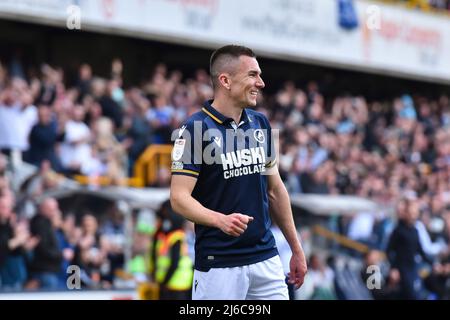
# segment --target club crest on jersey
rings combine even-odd
[[[264,143],[265,139],[265,137],[263,131],[261,129],[257,129],[253,132],[255,140],[259,142],[260,143]]]

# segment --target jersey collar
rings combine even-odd
[[[204,112],[219,124],[222,124],[234,122],[235,121],[231,118],[227,117],[215,109],[212,105],[212,104],[214,100],[209,100],[205,102],[203,107],[202,110]],[[245,108],[243,111],[241,117],[241,123],[244,122],[244,123],[249,121],[249,118]]]

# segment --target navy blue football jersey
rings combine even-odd
[[[276,164],[276,157],[271,128],[266,116],[250,109],[243,109],[240,124],[225,116],[212,107],[212,100],[206,102],[202,110],[192,115],[174,135],[175,140],[172,155],[172,175],[187,175],[197,179],[192,196],[206,208],[225,214],[240,213],[251,216],[255,219],[249,223],[247,230],[238,237],[227,235],[219,229],[196,224],[195,268],[201,271],[207,271],[211,268],[234,267],[256,263],[273,257],[278,253],[276,247],[274,238],[270,230],[271,223],[267,190],[267,170]]]

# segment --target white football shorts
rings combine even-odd
[[[192,300],[289,300],[288,291],[285,281],[285,276],[279,254],[273,257],[258,263],[238,267],[218,268],[212,268],[207,272],[195,270],[194,274],[192,290]]]

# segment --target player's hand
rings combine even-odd
[[[293,285],[296,290],[300,288],[304,281],[305,276],[307,272],[307,266],[305,257],[302,255],[297,254],[297,255],[293,254],[290,261],[290,271],[288,275],[289,279],[288,282]]]
[[[225,233],[232,236],[237,237],[241,235],[247,228],[249,222],[253,221],[253,217],[243,214],[238,213],[234,213],[229,215],[223,215],[220,224],[219,228]]]

